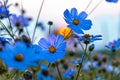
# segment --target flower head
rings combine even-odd
[[[117,3],[119,1],[117,0],[105,0],[108,2]]]
[[[7,2],[8,4],[8,0],[5,0],[5,4],[3,4],[0,0],[0,19],[8,18],[8,17],[12,15],[10,14],[8,9],[11,5],[12,4],[8,5]],[[5,6],[6,6],[6,7],[5,8]]]
[[[104,46],[106,47],[112,51],[114,52],[118,49],[120,45],[119,42],[114,40],[113,42],[109,42],[109,44],[107,45]]]
[[[5,64],[9,67],[12,67],[19,70],[25,70],[28,66],[32,66],[33,65],[33,61],[36,60],[36,57],[33,49],[29,47],[27,47],[26,43],[22,41],[19,41],[15,42],[15,43],[12,48],[13,49],[9,50],[6,54],[4,54],[3,60]]]
[[[72,79],[74,75],[76,72],[74,69],[70,68],[68,68],[63,74],[62,76],[65,78],[70,79]]]
[[[84,34],[83,36],[74,35],[74,37],[79,39],[79,40],[84,42],[86,44],[90,44],[88,43],[93,42],[97,40],[102,40],[102,37],[101,39],[102,35],[97,35],[93,36],[95,35]]]
[[[70,28],[75,32],[79,34],[83,34],[84,32],[81,30],[89,30],[91,28],[92,24],[91,20],[86,20],[87,16],[88,16],[86,12],[82,11],[82,12],[78,14],[77,9],[76,8],[72,8],[71,11],[71,13],[67,8],[64,12],[64,16],[65,18],[64,19],[68,25],[69,29]]]
[[[29,18],[25,17],[21,15],[17,16],[18,15],[12,15],[11,18],[11,22],[12,22],[14,26],[19,27],[25,27],[29,26]]]
[[[64,37],[61,35],[56,36],[58,37],[54,36],[56,35],[50,34],[47,39],[41,38],[39,42],[39,44],[43,51],[44,52],[40,54],[44,54],[45,60],[48,60],[48,62],[54,62],[58,60],[59,59],[63,58],[63,57],[65,54],[66,42],[64,42]]]

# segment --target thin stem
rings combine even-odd
[[[50,67],[51,63],[49,63],[48,65],[48,69]]]
[[[22,19],[23,23],[25,23],[23,17],[24,16],[23,11],[23,4],[22,0],[21,1],[21,11]],[[25,27],[26,32],[29,38],[30,38],[30,35],[27,27]],[[23,27],[22,25],[21,27]]]
[[[5,25],[1,22],[1,19],[0,22],[2,26],[10,36],[14,39],[13,35],[12,35]]]
[[[51,25],[49,25],[49,35],[51,32]]]
[[[75,80],[78,80],[79,74],[81,71],[82,66],[84,59],[84,58],[86,54],[87,48],[87,43],[84,51],[84,54],[81,61],[79,65],[78,72]]]
[[[91,4],[93,0],[90,0],[90,1],[86,7],[85,10],[86,11]]]
[[[83,51],[84,51],[84,48],[80,40],[79,43]]]
[[[101,4],[103,0],[100,0],[96,5],[89,13],[88,15],[89,15]]]
[[[43,5],[45,0],[43,0],[41,5],[39,11],[35,25],[34,32],[33,30],[32,42],[34,41],[35,34],[37,26],[38,21],[42,10]]]
[[[57,69],[60,79],[61,80],[63,80],[61,74],[60,70],[59,69],[57,61],[56,64]]]
[[[7,18],[9,22],[10,28],[13,35],[12,23],[11,25],[9,14],[7,13],[7,17],[9,18]],[[4,6],[7,12],[7,9],[6,5],[5,0],[3,0],[4,4]]]
[[[65,36],[64,40],[65,40],[69,37],[72,32],[72,30],[70,30],[68,34]]]

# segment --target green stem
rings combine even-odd
[[[89,13],[88,15],[89,15],[101,4],[103,0],[100,0],[95,6]]]
[[[69,37],[72,32],[72,30],[70,30],[68,34],[65,36],[64,40],[65,40]]]
[[[86,54],[87,48],[87,43],[84,51],[84,54],[80,63],[79,66],[76,78],[75,80],[78,80],[79,74],[81,71],[82,66],[84,59],[84,58]]]
[[[7,13],[9,23],[12,34],[13,34],[12,23],[11,25],[9,14]],[[5,0],[3,0],[4,4],[4,6],[7,12],[7,8],[6,5]]]
[[[35,33],[37,28],[37,24],[42,10],[43,5],[45,0],[43,0],[41,5],[39,11],[35,25],[34,32],[33,30],[32,42],[34,41]]]
[[[51,32],[51,25],[49,25],[49,35]]]
[[[60,79],[61,80],[63,80],[61,74],[60,70],[59,69],[57,61],[56,64],[57,69]]]
[[[85,12],[91,4],[93,0],[90,0],[90,1],[85,9]]]
[[[2,26],[10,36],[14,39],[13,35],[12,35],[5,25],[1,22],[1,19],[0,22]]]

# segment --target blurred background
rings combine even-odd
[[[99,35],[99,34],[103,36],[103,40],[99,41],[96,41],[95,44],[96,47],[95,50],[101,49],[105,48],[105,45],[108,44],[109,41],[112,41],[117,39],[120,38],[120,1],[117,3],[109,3],[104,0],[103,0],[101,4],[88,16],[88,19],[91,19],[93,23],[93,25],[91,29],[87,31],[84,32],[87,33],[95,35]],[[74,7],[77,8],[78,12],[84,11],[88,4],[91,0],[45,0],[39,20],[39,21],[44,23],[47,30],[43,32],[37,32],[36,34],[37,38],[36,42],[37,44],[38,40],[46,34],[48,34],[48,24],[47,26],[48,21],[53,21],[53,25],[52,28],[53,30],[57,28],[63,27],[67,25],[63,18],[64,18],[63,13],[66,9],[70,9],[69,10]],[[35,25],[35,21],[36,21],[40,6],[42,2],[42,0],[9,0],[9,3],[12,3],[14,5],[17,1],[20,5],[22,2],[23,7],[26,11],[26,14],[24,15],[31,16],[33,19],[33,23],[32,21],[30,28],[29,26],[29,31],[31,34]],[[88,13],[98,4],[100,0],[93,0],[91,4],[86,11]],[[17,9],[13,6],[11,6],[10,9],[11,13],[15,13],[19,15],[20,13],[19,9]]]

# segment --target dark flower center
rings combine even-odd
[[[3,12],[1,16],[4,17],[5,15]]]
[[[72,23],[76,25],[77,25],[81,22],[77,19],[73,19]]]
[[[20,22],[16,22],[15,25],[15,26],[20,27],[21,26]]]
[[[23,61],[24,58],[22,54],[20,53],[18,54],[17,54],[14,56],[15,60],[19,62]]]
[[[56,52],[56,48],[54,46],[50,46],[49,49],[50,54],[51,53],[55,53]]]
[[[89,34],[84,34],[84,38],[88,38],[86,39],[90,38],[90,35]]]
[[[3,46],[0,46],[0,50],[1,52],[3,48],[1,47]]]
[[[115,48],[114,44],[113,43],[112,48]]]

